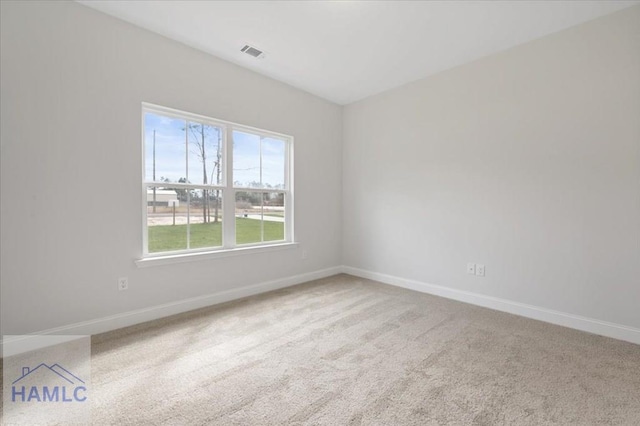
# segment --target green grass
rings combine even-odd
[[[284,224],[279,222],[264,221],[264,239],[261,238],[261,221],[252,219],[236,218],[236,245],[266,241],[275,241],[284,240]],[[161,225],[161,226],[148,226],[148,241],[150,253],[187,249],[187,225]],[[203,224],[190,224],[190,249],[222,246],[221,228],[222,222]]]

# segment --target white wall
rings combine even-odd
[[[50,2],[2,2],[1,17],[1,233],[1,330],[4,335],[34,332],[200,296],[341,265],[341,107],[74,3]],[[299,249],[140,269],[133,264],[141,255],[141,105],[144,101],[295,136],[296,238],[308,252],[309,259],[301,262]],[[130,290],[117,292],[116,279],[128,275]]]
[[[494,297],[632,327],[640,327],[640,7],[636,6],[345,107],[344,119],[343,194],[344,262],[347,266]],[[467,261],[486,264],[486,278],[466,275]]]
[[[343,109],[308,94],[73,3],[1,2],[1,333],[28,333],[100,318],[329,268],[340,264],[515,301],[640,328],[640,124],[640,7],[629,9],[359,102]],[[133,264],[141,255],[141,211],[140,104],[142,100],[295,136],[296,238],[309,253],[309,259],[300,261],[300,249],[139,269]],[[469,260],[487,265],[487,276],[481,279],[464,274]],[[115,279],[128,275],[131,290],[118,293]]]

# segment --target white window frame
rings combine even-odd
[[[142,234],[142,259],[136,261],[138,266],[150,266],[154,264],[181,262],[205,258],[218,257],[297,246],[294,241],[293,211],[294,207],[293,184],[293,137],[283,134],[195,114],[149,103],[142,103],[141,126],[142,165]],[[162,185],[159,181],[154,182],[146,180],[145,157],[145,113],[152,113],[188,121],[192,121],[222,128],[222,184],[217,185],[209,184],[172,183],[163,185],[173,188],[222,190],[222,246],[148,253],[147,190],[150,185]],[[285,141],[285,156],[284,189],[241,187],[234,186],[233,175],[233,131],[239,131],[256,135],[262,138],[273,138]],[[284,240],[268,241],[236,245],[235,240],[236,218],[235,204],[236,192],[273,193],[284,193]],[[190,235],[187,231],[187,242]]]

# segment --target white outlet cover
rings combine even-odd
[[[128,288],[128,278],[126,277],[120,277],[122,278],[118,278],[118,288],[120,291],[127,290]]]
[[[476,275],[481,276],[485,276],[485,265],[483,264],[476,264]]]
[[[476,264],[472,263],[468,263],[467,266],[467,273],[473,275],[477,274],[476,273]]]

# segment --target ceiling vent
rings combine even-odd
[[[256,48],[249,45],[245,45],[241,50],[241,52],[245,53],[255,58],[263,58],[264,56],[264,52]]]

